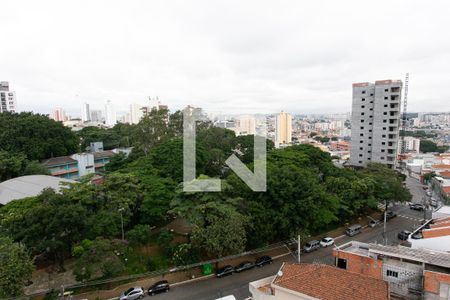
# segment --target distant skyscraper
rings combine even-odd
[[[112,104],[110,100],[108,100],[105,106],[105,125],[112,127],[113,126],[117,123],[117,120],[116,113]]]
[[[256,121],[254,117],[250,116],[243,116],[238,118],[239,127],[237,128],[238,130],[238,134],[243,135],[254,135],[256,131]]]
[[[357,166],[364,166],[369,162],[377,162],[385,164],[392,168],[395,164],[397,155],[400,120],[400,111],[402,82],[399,80],[383,80],[381,81],[376,81],[375,84],[366,82],[353,84],[353,96],[351,130],[351,148],[350,165]]]
[[[281,145],[290,144],[292,141],[292,115],[283,111],[276,115],[276,125],[275,144],[278,148]]]
[[[90,112],[90,108],[88,103],[83,103],[82,107],[81,118],[82,122],[87,122],[91,120]]]
[[[101,110],[90,110],[90,119],[92,122],[96,122],[99,123],[103,121],[103,115]]]
[[[51,118],[56,121],[61,122],[62,122],[66,121],[66,117],[65,113],[63,109],[58,107],[58,108],[53,109],[52,115]]]
[[[16,96],[15,92],[9,90],[9,82],[5,81],[1,81],[0,84],[0,113],[8,111],[12,112],[16,112],[17,109]]]
[[[130,107],[130,123],[135,124],[139,123],[139,122],[143,116],[143,114],[142,105],[136,104],[131,104]]]

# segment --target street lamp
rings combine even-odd
[[[121,222],[121,229],[122,237],[122,241],[124,241],[124,227],[123,220],[123,216],[122,212],[124,211],[124,208],[119,208],[118,211],[120,212]]]

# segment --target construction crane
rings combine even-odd
[[[400,158],[402,160],[404,159],[404,155],[406,152],[406,148],[405,137],[408,126],[407,113],[407,105],[408,95],[409,77],[409,73],[406,73],[405,80],[404,92],[403,103],[402,120],[400,132],[401,143]],[[404,164],[402,164],[402,167],[404,167]]]

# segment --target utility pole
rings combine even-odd
[[[298,248],[297,246],[298,250],[297,248],[298,254],[298,258],[297,256],[298,260],[298,263],[300,263],[300,259],[301,247],[301,237],[299,233],[298,238]]]
[[[123,216],[122,212],[125,210],[122,208],[121,207],[118,211],[120,212],[121,222],[121,229],[122,237],[122,241],[124,241],[124,227],[123,220]]]
[[[387,200],[385,200],[385,204],[384,219],[383,235],[384,241],[384,245],[387,245],[386,227],[387,219]]]

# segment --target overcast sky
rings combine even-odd
[[[446,0],[420,1],[411,0],[343,1],[231,1],[167,1],[110,1],[46,1],[1,0],[0,5],[0,80],[9,81],[12,89],[16,91],[20,110],[48,113],[55,107],[62,107],[72,115],[79,115],[82,101],[90,103],[92,109],[103,108],[107,99],[111,100],[118,111],[126,111],[131,103],[146,103],[147,96],[157,96],[173,110],[191,104],[213,112],[234,113],[270,113],[282,110],[294,113],[331,113],[351,111],[351,83],[382,79],[403,79],[406,72],[410,72],[409,111],[450,111],[450,2]]]

